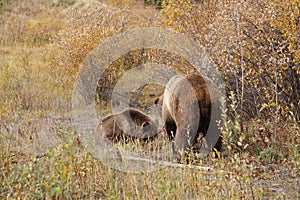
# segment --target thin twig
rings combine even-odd
[[[158,164],[162,166],[169,167],[186,168],[195,169],[199,169],[207,171],[213,171],[213,168],[204,166],[188,165],[177,163],[167,162],[169,161],[152,160],[144,158],[137,157],[131,156],[124,156],[122,157],[129,160],[140,161],[147,162],[155,164]]]

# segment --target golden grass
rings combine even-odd
[[[80,36],[80,24],[69,24],[72,8],[79,12],[78,18],[82,17],[91,4],[66,0],[60,0],[56,3],[40,0],[32,0],[27,4],[21,1],[1,6],[1,10],[0,85],[0,199],[142,199],[247,199],[280,198],[295,199],[299,198],[300,166],[299,159],[299,126],[295,124],[290,124],[280,127],[281,137],[280,146],[271,140],[267,142],[258,139],[262,134],[260,130],[266,131],[273,124],[268,124],[266,120],[255,120],[247,125],[247,136],[242,143],[250,146],[243,151],[229,151],[219,159],[215,159],[211,156],[199,161],[197,165],[213,167],[213,171],[208,171],[184,167],[166,167],[152,172],[130,173],[118,171],[102,163],[82,147],[75,130],[71,123],[70,105],[74,76],[67,71],[74,63],[61,61],[69,55],[68,47],[72,50],[74,44],[70,43],[72,37],[76,38]],[[122,30],[111,24],[101,35],[100,40]],[[127,16],[128,12],[120,12],[124,15],[117,16],[112,14],[113,21],[117,22],[120,16]],[[81,55],[80,45],[74,48],[75,53],[70,56]],[[226,131],[235,131],[234,123],[230,122]],[[82,37],[83,43],[88,44],[95,41]],[[58,50],[57,45],[68,43],[65,49]],[[259,151],[259,143],[268,147]],[[60,40],[56,40],[58,35],[63,36]],[[226,143],[233,147],[236,143]],[[93,37],[100,33],[98,28],[96,33]],[[128,29],[136,25],[128,25]],[[48,17],[49,12],[53,18]]]

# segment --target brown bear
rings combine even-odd
[[[206,154],[214,148],[218,151],[221,151],[222,141],[220,136],[220,132],[217,121],[221,120],[221,113],[220,106],[221,94],[211,80],[205,78],[199,74],[192,74],[187,76],[177,75],[172,77],[167,84],[163,95],[156,100],[155,103],[162,106],[162,117],[164,121],[164,127],[170,140],[172,140],[172,147],[175,158],[180,158],[189,147],[193,148],[199,145],[200,140],[205,148],[202,153]]]
[[[157,126],[154,120],[149,116],[145,114],[141,111],[137,109],[132,108],[128,108],[119,113],[114,114],[107,116],[101,120],[102,130],[102,135],[103,139],[107,139],[113,143],[121,141],[126,142],[137,140],[144,142],[155,137],[157,133]]]

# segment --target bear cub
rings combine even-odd
[[[122,141],[125,142],[131,142],[136,140],[140,140],[141,142],[145,142],[149,140],[154,138],[157,134],[157,126],[155,121],[149,116],[145,114],[141,111],[137,109],[133,108],[128,108],[119,113],[114,114],[107,116],[101,120],[102,130],[102,137],[114,143]]]

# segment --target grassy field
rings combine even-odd
[[[197,165],[212,167],[209,171],[195,168],[170,166],[158,169],[152,172],[132,173],[115,170],[102,163],[83,147],[72,124],[71,117],[71,103],[73,84],[78,71],[70,66],[79,66],[86,54],[90,50],[99,42],[116,33],[136,27],[151,26],[160,18],[160,12],[151,7],[144,7],[142,2],[130,1],[109,1],[102,3],[95,1],[60,0],[54,1],[41,0],[13,1],[0,1],[0,23],[1,27],[0,38],[0,57],[1,61],[0,76],[0,199],[300,199],[300,130],[299,123],[295,121],[280,121],[276,124],[268,118],[256,118],[244,122],[244,133],[241,132],[238,115],[232,119],[227,119],[223,129],[224,141],[224,151],[218,159],[211,155],[197,162]],[[99,13],[93,18],[88,18],[94,12]],[[96,22],[100,24],[98,28],[91,26]],[[236,108],[236,102],[231,101],[232,108]],[[277,135],[274,139],[274,129]],[[88,37],[84,37],[83,31]]]

